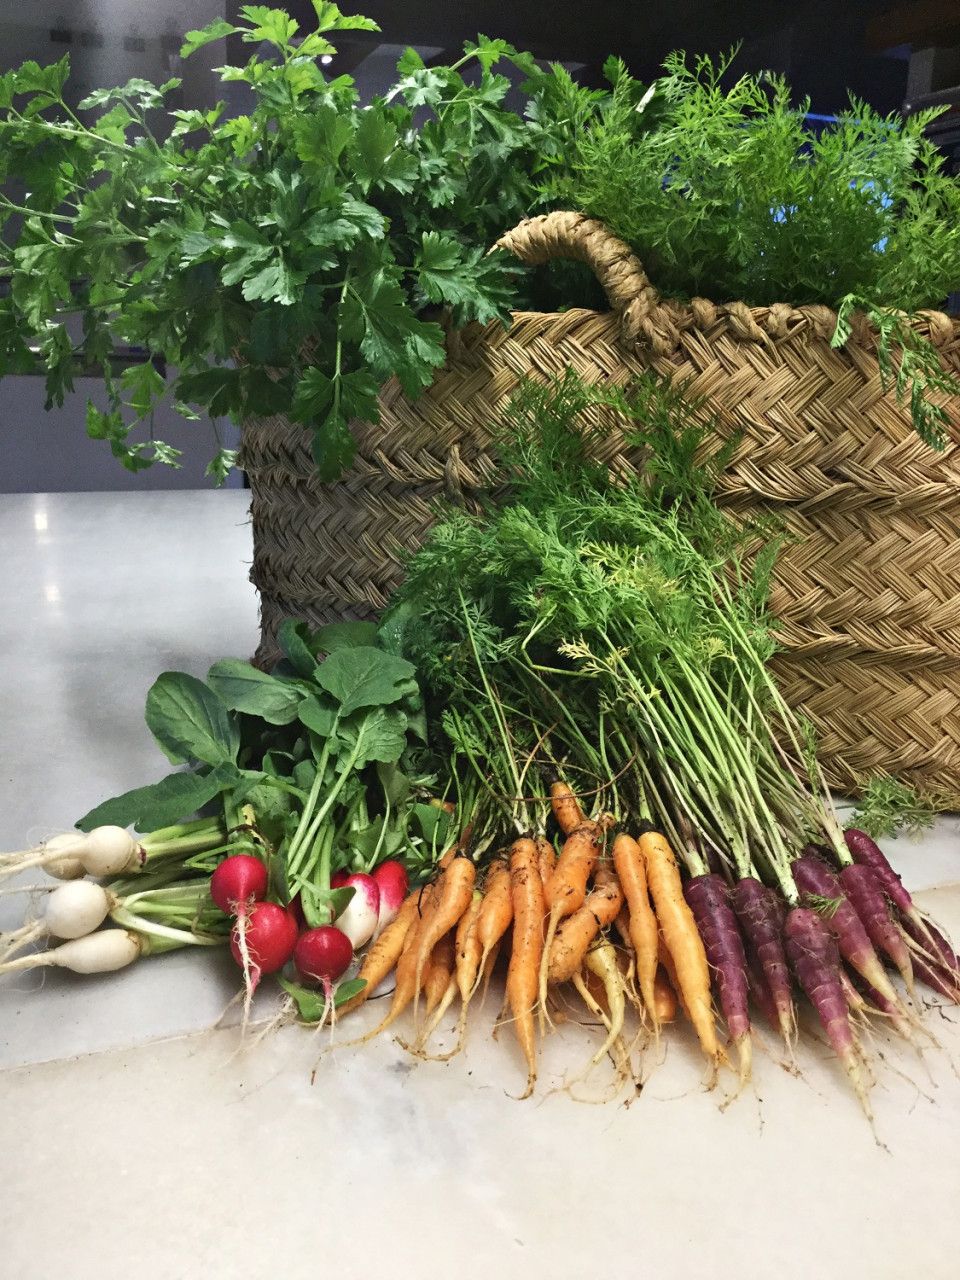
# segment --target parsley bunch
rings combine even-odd
[[[86,428],[134,472],[157,461],[176,464],[176,451],[159,440],[135,441],[130,432],[167,396],[187,418],[286,414],[312,430],[315,460],[324,479],[336,478],[354,455],[350,419],[377,420],[377,388],[393,373],[415,398],[445,359],[443,329],[430,314],[449,307],[454,323],[508,318],[518,271],[515,260],[485,252],[503,231],[540,206],[540,153],[549,124],[549,105],[534,124],[503,106],[511,81],[494,69],[506,59],[530,79],[530,92],[547,100],[552,75],[504,42],[479,38],[452,67],[427,68],[412,49],[402,56],[394,89],[363,107],[350,76],[327,77],[321,59],[336,52],[329,36],[347,29],[377,30],[368,18],[344,15],[328,0],[313,0],[318,28],[305,36],[285,10],[245,4],[237,24],[222,19],[187,35],[183,55],[231,34],[270,53],[218,70],[222,80],[249,84],[254,99],[250,113],[227,119],[222,102],[208,110],[169,110],[165,102],[178,80],[157,87],[142,80],[90,94],[75,113],[63,99],[69,60],[42,69],[33,61],[0,77],[0,180],[21,179],[28,191],[21,203],[0,195],[0,274],[10,285],[0,300],[0,375],[33,368],[38,354],[46,370],[48,407],[70,390],[77,361],[101,371],[111,402],[105,413],[89,403]],[[169,380],[149,361],[114,377],[109,355],[118,342],[142,348],[177,371]],[[208,469],[221,479],[236,459],[222,448]]]

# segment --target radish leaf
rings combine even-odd
[[[267,674],[238,659],[224,659],[213,664],[207,675],[207,683],[230,710],[257,716],[271,724],[284,725],[296,719],[303,694],[296,685]]]
[[[377,623],[370,621],[349,621],[331,623],[321,627],[314,635],[311,646],[314,652],[329,654],[338,649],[376,646],[378,631]]]
[[[162,673],[148,692],[145,717],[154,738],[172,763],[179,764],[194,760],[213,765],[235,761],[240,745],[239,726],[223,702],[204,682],[189,674],[175,671]]]
[[[223,764],[205,775],[189,772],[173,773],[154,784],[133,789],[100,804],[83,816],[76,824],[81,831],[89,831],[101,825],[133,826],[137,831],[150,832],[182,821],[184,816],[194,812],[236,781],[237,770],[230,764]]]
[[[278,639],[281,649],[297,673],[308,678],[314,675],[317,664],[316,659],[309,646],[310,633],[306,623],[292,619],[286,619],[279,628]]]
[[[314,679],[340,702],[340,715],[347,716],[359,708],[385,706],[397,702],[417,689],[414,666],[408,662],[371,646],[360,646],[350,649],[337,649],[315,668]]]

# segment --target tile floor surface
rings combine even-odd
[[[588,1060],[592,1033],[570,1025],[545,1044],[540,1088],[531,1102],[514,1101],[524,1075],[512,1035],[490,1036],[494,999],[476,1025],[465,1053],[445,1064],[413,1061],[392,1038],[323,1053],[313,1086],[309,1077],[327,1041],[290,1027],[239,1053],[237,1029],[211,1029],[236,987],[236,972],[224,956],[173,953],[100,979],[61,974],[5,980],[0,990],[0,1141],[4,1166],[0,1211],[1,1280],[121,1280],[345,1277],[573,1280],[600,1273],[682,1280],[706,1273],[714,1280],[954,1280],[960,1273],[960,1016],[934,1010],[925,1021],[940,1042],[919,1056],[879,1038],[874,1137],[831,1056],[808,1034],[794,1075],[758,1048],[754,1085],[738,1098],[702,1090],[697,1048],[683,1028],[672,1028],[662,1063],[647,1055],[643,1093],[597,1106],[574,1100],[561,1087]],[[157,777],[165,762],[141,721],[145,693],[158,672],[171,667],[203,675],[215,657],[250,654],[257,636],[255,596],[245,577],[251,554],[244,492],[16,496],[0,504],[5,609],[0,619],[0,849],[63,830],[100,798]],[[960,938],[960,885],[960,834],[960,819],[949,817],[924,841],[888,844],[906,881],[953,934]],[[603,1066],[573,1088],[578,1097],[599,1100],[607,1084]],[[23,902],[0,897],[0,929],[17,920]]]

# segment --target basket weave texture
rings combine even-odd
[[[433,521],[433,503],[443,495],[468,504],[497,477],[489,426],[525,376],[547,381],[572,366],[586,382],[623,385],[649,366],[682,381],[738,443],[721,485],[721,501],[736,515],[775,513],[793,537],[778,559],[772,599],[784,649],[775,666],[785,695],[816,727],[828,780],[841,790],[855,794],[869,774],[890,773],[939,792],[960,793],[960,401],[940,395],[951,419],[948,447],[940,453],[922,443],[893,392],[882,389],[874,332],[863,320],[841,351],[829,347],[837,316],[825,307],[718,305],[699,298],[687,304],[661,298],[631,251],[598,223],[577,214],[557,213],[523,223],[499,242],[530,265],[569,256],[590,264],[611,300],[611,312],[516,313],[510,326],[473,324],[449,336],[447,365],[415,404],[392,379],[381,389],[381,425],[354,423],[358,458],[345,478],[331,485],[317,480],[305,429],[280,418],[245,423],[241,461],[251,483],[254,559],[251,576],[261,595],[263,638],[257,661],[272,661],[278,624],[289,615],[317,623],[374,615],[402,576],[402,554],[419,546]],[[960,376],[960,321],[932,311],[919,324],[949,371]],[[627,447],[615,421],[607,420],[602,460],[618,471],[643,464]]]

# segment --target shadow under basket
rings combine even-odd
[[[515,313],[510,327],[472,324],[448,335],[448,363],[415,404],[392,379],[380,392],[381,424],[353,423],[358,446],[355,464],[332,485],[318,481],[306,430],[281,418],[251,420],[244,426],[241,461],[251,486],[254,557],[251,578],[260,593],[263,635],[255,661],[268,668],[277,657],[276,634],[282,619],[293,616],[316,626],[333,620],[375,617],[403,576],[403,557],[423,543],[442,497],[472,508],[498,476],[490,428],[524,377],[544,382],[573,367],[587,383],[623,386],[648,367],[671,376],[717,420],[721,439],[735,434],[738,440],[718,494],[733,516],[774,515],[789,535],[776,567],[772,599],[783,649],[774,666],[788,702],[814,724],[828,781],[840,791],[855,795],[869,776],[888,773],[950,799],[960,792],[960,400],[938,392],[933,398],[949,413],[948,447],[938,452],[919,440],[907,410],[881,385],[876,334],[861,316],[842,350],[829,346],[837,316],[826,307],[716,305],[703,298],[684,303],[660,297],[631,251],[600,224],[578,214],[560,213],[526,221],[499,242],[530,265],[566,255],[591,265],[611,302],[610,312]],[[915,326],[935,345],[946,371],[960,376],[960,320],[930,311]],[[608,412],[593,409],[605,432],[596,456],[613,470],[627,474],[643,465]]]

